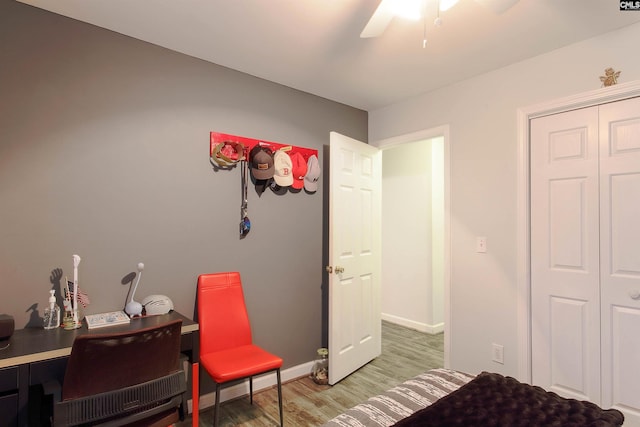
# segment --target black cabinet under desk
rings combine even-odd
[[[3,419],[0,424],[13,427],[18,425],[17,412],[18,414],[18,391],[19,387],[18,380],[19,367],[8,367],[0,369],[0,413]],[[4,417],[6,413],[8,416]]]

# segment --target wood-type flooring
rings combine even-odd
[[[283,399],[284,423],[285,427],[307,427],[318,426],[359,403],[429,369],[443,367],[443,334],[431,335],[384,321],[382,321],[382,354],[372,361],[333,386],[315,384],[308,376],[284,383],[282,387]],[[279,425],[277,391],[276,386],[254,393],[254,403],[250,405],[248,396],[221,403],[220,427],[242,426],[247,427],[271,427]],[[213,426],[214,411],[212,407],[199,411],[199,426]],[[189,417],[175,426],[180,427],[191,426],[193,420]]]

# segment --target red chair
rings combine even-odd
[[[248,378],[250,387],[250,402],[253,403],[253,377],[259,375],[275,371],[277,375],[277,381],[279,405],[280,425],[283,426],[283,412],[280,368],[283,362],[281,358],[272,354],[253,344],[249,319],[245,304],[240,275],[237,271],[223,273],[205,274],[198,276],[197,297],[197,305],[200,341],[200,363],[216,383],[216,396],[214,426],[218,427],[220,395],[221,387],[232,381]]]

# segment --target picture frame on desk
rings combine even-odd
[[[109,312],[89,315],[85,315],[85,320],[88,329],[93,329],[106,327],[130,323],[130,319],[128,315],[123,311],[112,311],[114,312]]]

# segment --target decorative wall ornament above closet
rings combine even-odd
[[[615,71],[613,68],[609,67],[605,69],[605,74],[604,76],[600,76],[600,80],[602,83],[604,87],[606,87],[614,85],[618,83],[617,80],[621,73],[621,71]]]

